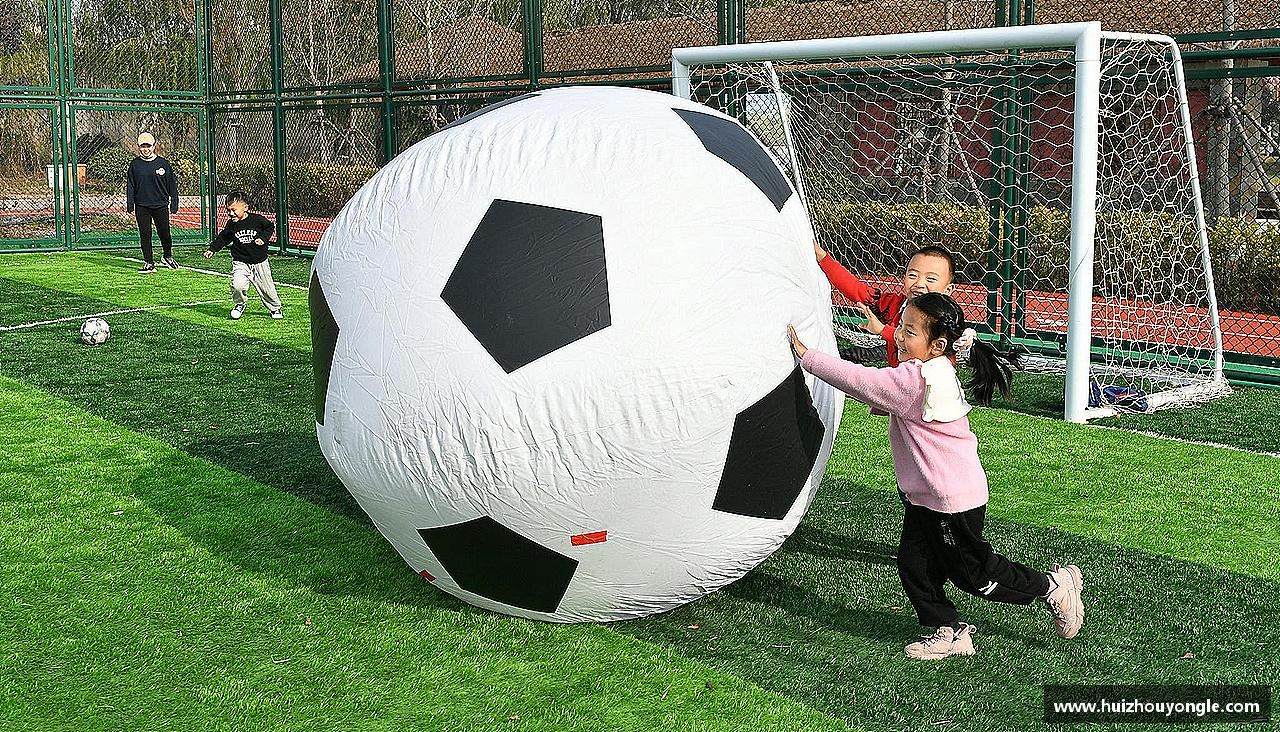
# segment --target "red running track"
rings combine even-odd
[[[1099,337],[1207,347],[1212,344],[1197,338],[1189,344],[1180,334],[1187,330],[1208,333],[1209,319],[1208,309],[1172,306],[1140,301],[1120,302],[1094,298],[1095,319],[1107,325],[1094,334]],[[1224,351],[1280,359],[1280,317],[1261,314],[1219,311]],[[1026,295],[1026,328],[1057,333],[1066,333],[1068,309],[1067,293],[1032,291]],[[983,322],[986,318],[986,288],[956,285],[953,294],[965,310],[967,320]],[[871,288],[896,289],[901,287],[901,280],[880,276],[860,276]],[[838,293],[833,293],[833,305],[850,306],[850,301]]]

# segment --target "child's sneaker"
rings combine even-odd
[[[276,320],[283,319],[283,315],[282,311],[279,310],[271,312],[271,318]]]
[[[972,656],[976,653],[971,636],[977,631],[973,625],[961,622],[959,631],[947,626],[939,627],[932,636],[925,636],[923,640],[907,645],[904,650],[908,657],[920,660],[936,660],[956,655]]]
[[[179,266],[175,259],[171,256],[167,256],[162,258],[163,263],[168,267],[172,269],[176,269],[180,267]]]
[[[245,307],[244,305],[235,305],[230,312],[230,318],[234,320],[238,320],[242,317]]]
[[[1043,598],[1053,618],[1057,633],[1064,638],[1072,638],[1079,632],[1084,620],[1084,607],[1081,595],[1083,586],[1082,573],[1076,565],[1061,566],[1055,563],[1051,565],[1049,574],[1051,587],[1050,592]]]
[[[144,264],[137,272],[145,274],[150,273],[155,273],[157,270],[155,264],[149,262]]]

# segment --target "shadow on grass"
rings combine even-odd
[[[182,446],[184,452],[283,491],[342,517],[369,526],[373,523],[331,470],[318,445],[315,432],[258,432],[205,438]]]
[[[332,515],[317,512],[317,506],[290,500],[283,494],[203,471],[199,464],[177,465],[169,462],[136,477],[127,488],[170,526],[205,551],[245,571],[275,578],[291,586],[304,587],[321,594],[359,598],[379,603],[389,602],[473,615],[484,613],[434,588],[411,570],[382,536],[366,526],[334,519]]]
[[[829,531],[811,524],[802,522],[778,551],[785,553],[798,553],[821,559],[884,565],[890,567],[896,567],[895,547],[883,542],[860,539],[850,536]]]

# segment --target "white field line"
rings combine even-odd
[[[225,298],[214,300],[208,300],[186,303],[149,306],[136,308],[114,310],[27,323],[7,326],[0,326],[0,332],[32,328],[60,323],[87,320],[96,317],[101,317],[171,308],[190,307],[199,305],[224,303]]]
[[[1136,434],[1167,441],[1193,445],[1211,447],[1249,454],[1280,458],[1280,453],[1260,450],[1251,450],[1232,445],[1207,441],[1194,440],[1174,437],[1160,433],[1144,430],[1089,423],[1084,427]],[[1057,418],[1011,410],[1005,410],[1011,414],[1016,414],[1042,420],[1064,423],[1061,418]]]
[[[178,269],[216,276],[226,279],[230,278],[231,274],[227,273],[181,265]],[[277,282],[275,283],[277,288],[287,288],[306,291],[307,287],[289,283]],[[143,259],[130,257],[122,257],[122,259],[138,263],[144,263]]]

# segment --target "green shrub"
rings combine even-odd
[[[989,211],[984,207],[951,203],[892,203],[880,201],[837,202],[814,200],[814,225],[822,240],[837,251],[856,251],[872,261],[893,262],[894,270],[906,266],[901,254],[929,244],[941,244],[958,256],[957,282],[969,284],[984,284],[991,251]],[[1136,279],[1144,279],[1141,293],[1168,298],[1179,281],[1176,272],[1200,270],[1200,256],[1194,229],[1181,218],[1162,212],[1103,212],[1097,219],[1097,238],[1106,245],[1099,247],[1095,259],[1095,282],[1103,282],[1104,269],[1128,269]],[[1219,309],[1280,315],[1280,228],[1227,217],[1210,227],[1209,240]],[[1066,211],[1037,206],[1025,213],[1026,281],[1030,289],[1065,291],[1067,287],[1071,219]],[[1173,248],[1170,231],[1183,241]],[[1170,256],[1176,250],[1177,262]]]
[[[108,146],[96,151],[87,161],[82,161],[86,166],[88,176],[104,183],[122,183],[130,162],[137,156],[117,146]]]
[[[344,165],[294,162],[287,164],[287,205],[289,214],[327,218],[333,217],[355,193],[377,170],[373,166]],[[256,210],[273,211],[275,199],[275,184],[274,165],[268,161],[235,162],[217,165],[218,193],[224,194],[236,189],[244,191]]]
[[[336,215],[342,207],[377,170],[371,166],[349,165],[331,165],[312,163],[289,163],[287,179],[288,206],[291,213],[321,217],[331,217]]]
[[[179,194],[184,195],[200,195],[201,174],[198,156],[192,156],[182,153],[176,152],[169,156],[166,156],[172,165],[174,174],[178,175]]]
[[[217,177],[216,192],[220,195],[224,195],[234,190],[240,190],[245,193],[255,209],[261,211],[275,211],[275,183],[274,166],[271,162],[248,161],[247,162],[219,163],[216,167]]]

